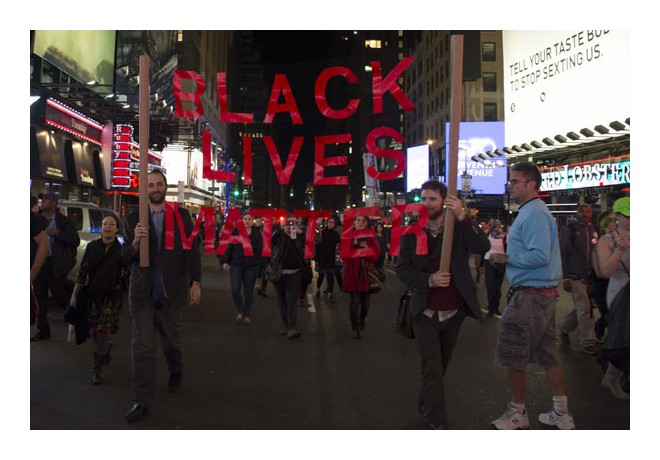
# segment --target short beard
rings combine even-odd
[[[161,196],[160,200],[156,200],[152,197],[152,193],[148,196],[150,203],[155,204],[160,204],[164,202],[165,200],[165,194],[161,194]]]
[[[429,220],[434,220],[439,218],[443,216],[444,212],[444,209],[439,210],[441,211],[432,212],[434,213],[429,212],[428,215]]]

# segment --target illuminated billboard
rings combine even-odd
[[[570,190],[591,187],[600,187],[630,184],[630,155],[624,155],[624,156],[565,165],[556,166],[548,168],[541,168],[542,183],[540,191],[543,192],[562,190]]]
[[[411,190],[420,188],[422,184],[429,179],[429,145],[426,144],[418,146],[412,147],[406,149],[406,192],[410,192]]]
[[[462,122],[460,126],[459,139],[458,164],[452,166],[448,155],[446,155],[447,172],[456,167],[457,175],[457,190],[463,190],[464,174],[471,176],[469,189],[473,190],[475,194],[503,194],[505,191],[504,187],[507,180],[507,162],[504,156],[491,158],[489,164],[482,162],[477,163],[471,159],[475,155],[504,148],[504,122]],[[449,133],[449,123],[446,123],[446,132]],[[446,152],[449,152],[449,143],[447,139]]]
[[[113,85],[114,73],[115,40],[116,32],[112,30],[36,30],[35,35],[33,52],[82,83],[86,83],[93,80],[102,85]]]
[[[598,124],[606,125],[615,120],[623,121],[630,116],[630,82],[629,75],[631,66],[630,31],[606,30],[576,30],[572,31],[503,31],[504,87],[506,131],[506,145],[518,145],[572,131],[577,132],[583,128],[592,129]]]

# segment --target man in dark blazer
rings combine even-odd
[[[432,429],[446,429],[447,421],[443,379],[453,351],[461,325],[466,315],[482,321],[481,309],[477,298],[476,287],[469,268],[470,254],[485,252],[491,247],[487,237],[467,214],[460,200],[453,196],[448,196],[445,185],[435,180],[429,180],[421,186],[422,201],[428,212],[428,221],[425,231],[428,238],[428,254],[416,255],[416,235],[402,235],[396,266],[396,274],[402,282],[412,289],[411,310],[413,317],[413,329],[421,360],[422,374],[422,387],[419,400],[420,414]],[[439,272],[446,209],[451,211],[456,219],[449,272]]]
[[[48,317],[48,290],[52,293],[53,298],[62,309],[66,308],[70,295],[70,286],[67,277],[69,271],[75,266],[77,249],[80,243],[78,232],[72,219],[62,214],[57,206],[59,201],[58,195],[52,192],[48,192],[40,196],[42,200],[41,212],[44,228],[48,241],[48,255],[33,283],[35,295],[40,308],[37,318],[38,333],[31,337],[31,341],[49,340],[51,336]]]
[[[165,198],[167,190],[167,182],[164,174],[158,170],[153,170],[148,175],[149,217],[149,227],[139,223],[139,210],[127,216],[125,228],[125,242],[122,248],[122,258],[130,268],[129,307],[132,325],[131,360],[131,378],[134,394],[134,401],[130,409],[125,415],[127,421],[132,422],[141,419],[147,414],[153,401],[156,377],[156,341],[159,334],[169,371],[168,390],[175,393],[182,383],[181,310],[187,304],[198,304],[201,297],[201,261],[198,238],[193,239],[192,248],[188,250],[183,248],[181,232],[175,220],[174,231],[174,246],[172,250],[165,249]],[[149,267],[141,268],[139,251],[141,238],[149,238]],[[187,237],[192,233],[193,225],[189,212],[180,206],[178,210],[181,215]]]

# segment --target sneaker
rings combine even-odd
[[[251,319],[249,317],[245,316],[243,319],[243,323],[244,325],[248,325],[251,324]]]
[[[502,416],[491,423],[492,429],[504,430],[527,429],[529,428],[529,419],[526,410],[518,411],[520,410],[514,408],[509,404],[508,408]]]
[[[293,328],[288,331],[287,336],[288,339],[294,339],[299,338],[301,334],[300,333],[297,329]]]
[[[593,345],[580,345],[579,348],[580,351],[586,354],[592,355],[596,355],[597,354],[597,350],[595,346]]]
[[[330,302],[334,302],[334,296],[332,292],[328,292],[327,294],[326,292],[326,301]]]
[[[242,314],[238,314],[235,320],[236,325],[237,324],[239,324],[243,323],[243,316]]]
[[[566,345],[570,344],[570,339],[569,334],[565,332],[561,332],[560,337],[561,342]]]
[[[575,425],[571,414],[567,412],[561,415],[557,414],[553,408],[552,410],[546,413],[541,413],[538,417],[539,422],[545,425],[555,426],[559,429],[566,430],[570,430],[575,429]]]
[[[286,327],[282,327],[278,332],[278,334],[283,336],[286,335],[287,335],[287,329]]]

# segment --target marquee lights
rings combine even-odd
[[[54,110],[47,109],[45,119],[46,124],[57,128],[70,134],[74,135],[94,144],[101,146],[102,144],[100,140],[103,127],[100,123],[69,107],[52,98],[48,98],[45,103]],[[93,130],[88,133],[88,127]]]
[[[112,186],[118,188],[136,188],[138,183],[139,159],[140,146],[133,138],[134,129],[132,125],[121,124],[115,126],[113,134]],[[155,151],[148,150],[149,157],[156,159],[159,164],[163,157]],[[149,171],[153,168],[154,164],[149,163]]]

